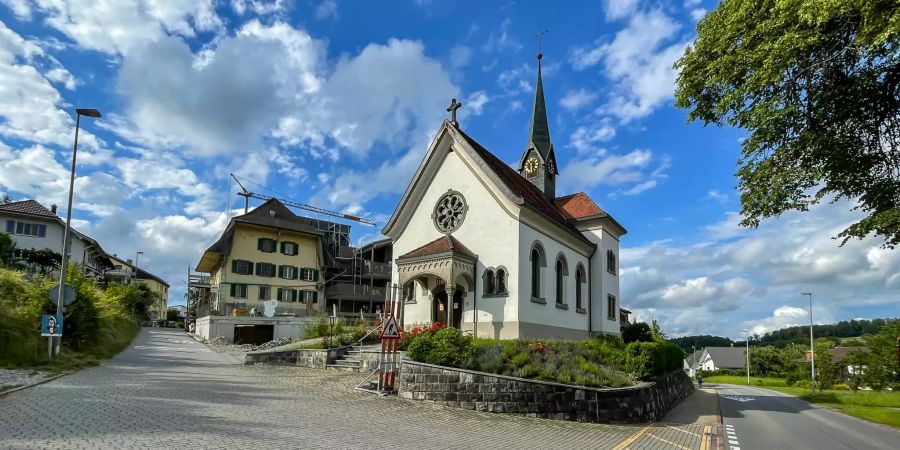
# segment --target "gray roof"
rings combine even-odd
[[[699,349],[701,350],[697,350],[690,354],[689,353],[685,359],[685,361],[690,365],[700,364],[701,358],[703,354],[703,349]]]
[[[49,217],[47,218],[59,219],[55,214],[38,202],[34,200],[25,200],[23,201],[13,202],[6,204],[0,204],[0,211],[5,211],[36,216]]]
[[[709,354],[716,368],[723,368],[727,369],[732,368],[744,368],[746,363],[746,352],[744,347],[706,347],[704,350]]]

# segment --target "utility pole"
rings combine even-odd
[[[747,384],[750,385],[750,368],[749,339],[749,329],[744,329],[741,331],[745,332],[746,338],[746,366]]]
[[[811,367],[812,389],[812,394],[815,395],[816,391],[815,355],[814,341],[813,328],[812,303],[812,292],[802,292],[801,295],[808,296],[809,300],[810,331],[810,357]]]

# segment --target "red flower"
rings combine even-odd
[[[442,329],[447,328],[446,324],[442,322],[433,322],[430,327],[430,332],[435,332]]]

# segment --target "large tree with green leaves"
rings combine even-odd
[[[900,3],[896,0],[724,0],[697,25],[698,37],[676,64],[679,73],[676,92],[676,105],[689,109],[689,119],[717,125],[727,124],[747,130],[737,174],[742,206],[742,225],[756,227],[762,220],[792,210],[804,211],[822,200],[852,199],[866,216],[837,235],[845,241],[873,234],[883,237],[888,248],[900,244],[900,51]]]

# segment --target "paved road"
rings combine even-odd
[[[355,373],[289,367],[243,366],[193,340],[180,331],[145,328],[130,348],[103,366],[86,369],[39,386],[0,397],[0,448],[114,448],[118,449],[181,448],[504,448],[516,449],[589,448],[699,448],[705,427],[698,425],[617,426],[553,421],[454,409],[391,397],[382,398],[352,389],[365,376]]]
[[[855,449],[900,449],[900,433],[889,428],[860,420],[837,412],[815,407],[801,399],[765,389],[731,385],[709,385],[716,388],[720,396],[720,406],[726,433],[726,447],[732,450],[777,449]]]

